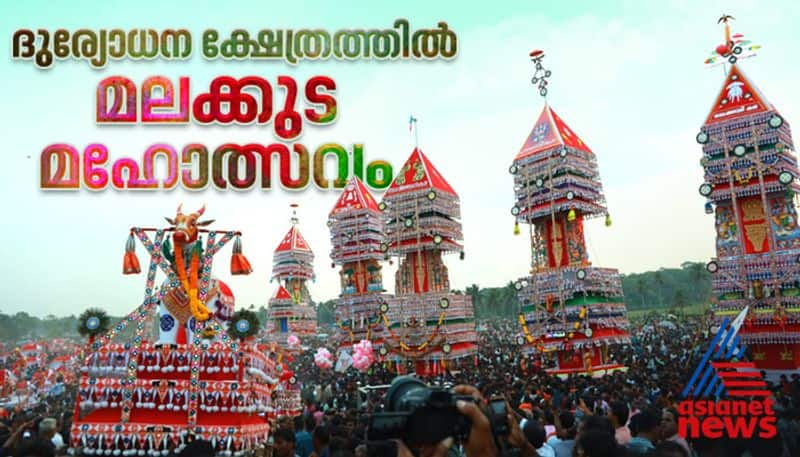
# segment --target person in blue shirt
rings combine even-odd
[[[309,457],[313,451],[312,437],[308,430],[313,430],[315,423],[312,416],[301,416],[294,417],[295,441],[295,452],[300,457]]]
[[[568,411],[562,411],[556,418],[556,428],[559,436],[550,438],[547,443],[553,450],[556,457],[572,457],[577,433],[577,425],[575,415]]]

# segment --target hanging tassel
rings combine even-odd
[[[123,274],[126,275],[133,274],[137,274],[141,272],[140,264],[138,259],[135,253],[135,240],[132,232],[126,242],[125,253],[123,263]]]
[[[180,323],[177,330],[176,337],[176,344],[180,345],[184,345],[187,344],[187,340],[186,323]]]
[[[237,235],[233,247],[233,253],[231,259],[231,275],[245,275],[249,274],[253,271],[249,262],[242,252],[242,246],[240,236]]]
[[[610,227],[612,225],[612,221],[609,214],[606,214],[605,221],[605,225],[606,227]]]
[[[522,232],[520,230],[519,223],[517,222],[515,222],[514,229],[513,231],[514,235],[518,235]]]
[[[576,217],[576,213],[574,209],[570,209],[568,213],[567,219],[570,223],[571,222],[575,221]]]

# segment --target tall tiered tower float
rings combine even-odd
[[[515,282],[522,307],[519,319],[523,331],[517,343],[531,347],[541,353],[552,353],[556,359],[556,368],[550,370],[558,374],[582,373],[598,375],[625,368],[608,357],[608,346],[615,344],[628,344],[630,340],[620,276],[616,269],[594,267],[589,261],[584,235],[584,221],[594,217],[606,217],[606,225],[610,225],[595,154],[567,125],[546,102],[531,131],[509,169],[514,179],[515,203],[511,211],[516,219],[515,233],[519,233],[519,223],[528,223],[532,258],[532,274]],[[542,67],[543,52],[535,51],[531,55],[538,70],[533,82],[539,84],[540,94],[544,96],[550,72]]]
[[[452,292],[447,268],[443,261],[443,253],[459,253],[463,259],[463,246],[458,242],[462,239],[459,196],[419,148],[415,148],[387,191],[379,207],[385,215],[387,240],[380,250],[399,257],[399,266],[395,279],[395,296],[384,315],[386,346],[395,357],[416,360],[416,371],[421,374],[433,374],[446,367],[449,361],[474,354],[477,349],[473,306],[470,296]]]
[[[336,303],[336,323],[340,331],[339,349],[346,349],[364,339],[370,340],[377,349],[382,343],[382,335],[383,325],[380,307],[386,307],[386,299],[383,295],[382,268],[380,262],[385,257],[380,247],[385,241],[383,217],[376,200],[358,177],[353,177],[344,189],[329,215],[328,225],[330,229],[332,248],[331,252],[332,266],[340,265],[341,294]]]
[[[721,88],[696,139],[703,149],[702,163],[705,181],[698,190],[707,199],[705,212],[715,215],[716,239],[716,258],[706,265],[712,276],[714,314],[718,321],[734,316],[748,306],[748,314],[738,335],[749,348],[751,359],[772,378],[784,373],[795,372],[800,368],[800,238],[794,196],[800,188],[797,183],[798,169],[789,124],[741,69],[741,57],[752,55],[755,47],[740,34],[731,35],[728,15],[719,20],[725,25],[725,43],[719,45],[706,64],[725,64],[727,72]]]
[[[313,261],[314,255],[310,247],[299,231],[298,226],[299,221],[296,215],[296,205],[292,204],[293,214],[290,228],[275,250],[273,258],[272,280],[278,280],[279,286],[269,303],[268,320],[272,327],[269,331],[270,335],[274,341],[285,343],[287,338],[291,335],[295,335],[302,340],[316,334],[316,314],[306,285],[307,281],[314,279]]]

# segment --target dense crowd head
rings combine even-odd
[[[768,442],[696,439],[686,443],[677,432],[678,412],[675,408],[682,390],[709,343],[709,326],[702,317],[685,317],[660,326],[662,318],[641,320],[632,324],[632,345],[612,348],[610,358],[630,368],[599,378],[578,375],[562,379],[545,371],[555,363],[551,357],[529,354],[514,341],[519,329],[515,323],[503,321],[488,322],[480,335],[480,351],[476,358],[468,357],[450,364],[444,373],[423,379],[429,384],[442,386],[467,385],[476,387],[476,394],[485,399],[503,396],[512,412],[516,436],[538,455],[560,457],[584,456],[591,457],[645,455],[677,457],[739,455],[746,450],[758,457],[789,455],[800,455],[800,376],[786,377],[768,386],[774,393],[779,439]],[[280,417],[272,424],[270,452],[275,456],[327,457],[364,456],[367,451],[365,438],[372,414],[383,409],[384,390],[367,388],[388,385],[397,374],[396,365],[379,360],[365,373],[351,369],[343,373],[318,368],[313,364],[314,347],[295,358],[293,365],[304,402],[303,415],[294,418]],[[16,457],[57,455],[66,452],[76,393],[74,385],[68,385],[56,394],[37,391],[38,399],[32,408],[7,411],[7,416],[0,419],[0,444],[7,444],[0,456],[10,455]],[[467,445],[461,449],[470,457]],[[410,362],[405,369],[413,372]]]
[[[499,321],[489,322],[480,334],[481,341],[478,359],[466,358],[450,366],[444,374],[424,378],[429,384],[448,385],[466,384],[477,387],[485,399],[501,395],[507,399],[510,407],[523,418],[521,432],[536,449],[555,444],[557,457],[562,457],[565,446],[570,448],[570,455],[582,456],[629,455],[687,456],[698,455],[739,455],[745,449],[769,448],[775,443],[750,443],[720,440],[724,445],[703,440],[687,443],[678,434],[678,413],[676,406],[692,372],[710,343],[709,324],[704,317],[682,317],[665,324],[663,316],[637,320],[631,325],[632,345],[613,347],[609,354],[613,360],[630,368],[625,372],[619,371],[603,377],[575,376],[563,378],[548,374],[546,369],[554,366],[554,358],[525,353],[514,340],[519,331],[515,322]],[[329,427],[332,438],[330,449],[348,455],[362,445],[369,415],[383,407],[383,392],[358,389],[367,386],[388,385],[397,374],[394,365],[377,363],[367,373],[323,371],[315,367],[307,355],[298,363],[299,377],[303,381],[304,414]],[[775,396],[780,438],[777,442],[791,455],[800,455],[800,377],[796,377],[768,384]],[[558,443],[573,442],[566,446]]]

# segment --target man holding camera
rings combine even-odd
[[[401,377],[394,380],[386,399],[388,413],[378,414],[371,426],[370,439],[385,439],[391,436],[396,446],[396,455],[384,446],[372,441],[373,448],[369,450],[369,455],[390,455],[400,457],[447,457],[453,454],[453,446],[461,435],[464,456],[469,457],[501,457],[507,455],[526,457],[537,457],[538,453],[528,440],[519,425],[519,418],[509,407],[505,399],[499,398],[487,402],[476,387],[460,385],[447,392],[437,388],[430,388],[414,378]],[[457,416],[450,416],[444,411],[449,410],[447,399],[454,399],[454,410]],[[425,442],[437,434],[448,434],[437,442]],[[437,417],[438,421],[430,421],[427,417]],[[408,442],[395,438],[403,435]],[[462,424],[467,424],[466,431],[461,428]],[[425,423],[421,428],[418,421]]]

